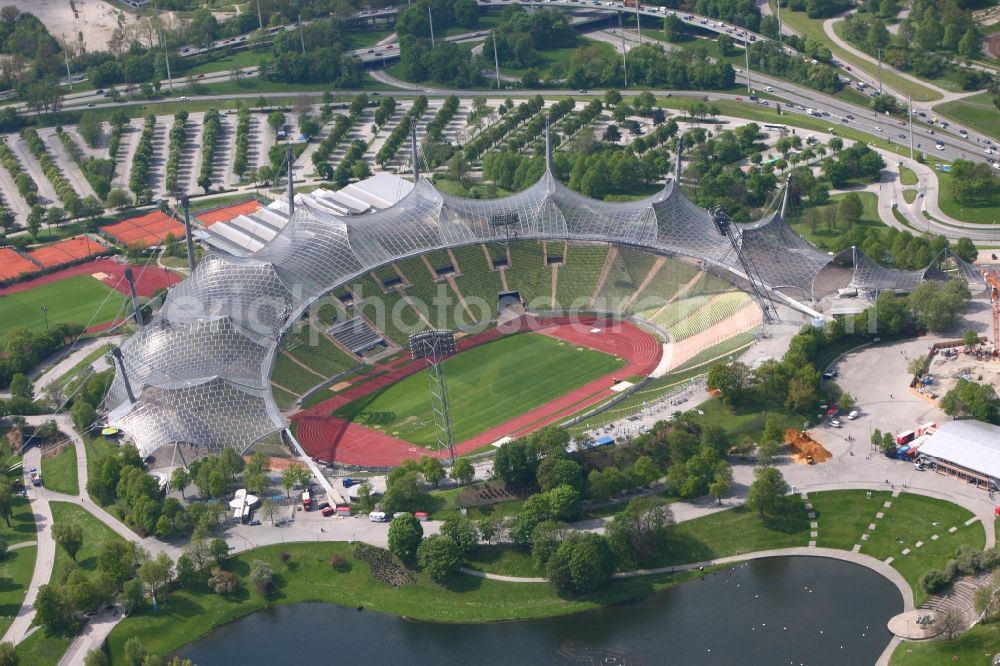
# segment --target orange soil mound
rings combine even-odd
[[[832,458],[832,454],[819,443],[812,439],[805,431],[801,431],[794,429],[788,429],[785,434],[785,443],[788,445],[793,458],[796,462],[807,463],[810,455],[814,463],[822,463]]]

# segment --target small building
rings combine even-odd
[[[336,512],[338,516],[348,517],[352,515],[352,507],[349,505],[337,505],[336,508]]]
[[[1000,427],[975,420],[960,420],[943,424],[927,437],[919,450],[919,457],[925,461],[930,463],[940,472],[954,475],[983,489],[1000,490]]]
[[[414,516],[421,522],[429,522],[429,515],[427,512],[419,511],[414,513]]]

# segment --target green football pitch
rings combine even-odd
[[[578,348],[564,341],[537,333],[524,333],[502,337],[445,360],[444,367],[457,443],[550,401],[588,382],[621,368],[626,360],[593,350]],[[436,443],[426,372],[419,372],[383,389],[341,407],[334,415],[381,431],[415,444],[429,446]]]
[[[0,336],[19,328],[26,328],[38,333],[46,328],[41,307],[46,305],[48,324],[75,323],[93,326],[111,321],[121,314],[126,301],[125,296],[89,275],[79,275],[0,297]]]

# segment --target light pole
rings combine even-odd
[[[628,85],[627,78],[627,52],[623,27],[622,22],[621,12],[618,13],[619,30],[621,34],[623,55],[623,64],[624,86],[626,89]]]
[[[47,305],[41,305],[41,310],[46,331],[48,331],[49,328],[47,320],[47,312],[48,308]]]
[[[748,96],[752,96],[751,82],[751,78],[749,60],[749,43],[744,39],[744,45],[746,61],[746,72],[747,84]]]

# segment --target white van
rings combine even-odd
[[[765,87],[765,89],[766,92],[770,93],[774,91],[773,87],[769,86]]]
[[[386,512],[371,512],[369,515],[370,522],[381,523],[388,522],[388,518]]]
[[[858,418],[860,414],[858,410],[852,410],[848,415],[847,419],[851,420],[855,420]]]

